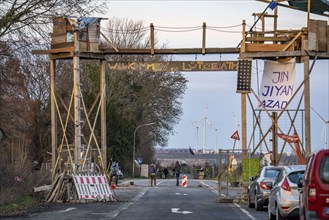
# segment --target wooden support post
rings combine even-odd
[[[273,25],[274,35],[272,36],[276,37],[277,36],[277,32],[276,34],[277,30],[277,22],[278,18],[277,20],[278,16],[278,7],[275,7],[274,12],[274,24]],[[275,43],[277,43],[276,41]]]
[[[310,113],[310,89],[309,70],[309,57],[307,56],[308,57],[304,57],[304,98],[305,120],[305,145],[306,157],[307,159],[310,155],[311,151],[311,136]]]
[[[76,168],[80,165],[81,149],[82,146],[81,141],[81,122],[82,124],[81,115],[81,95],[79,91],[80,81],[80,64],[79,51],[78,31],[74,31],[74,36],[75,52],[73,58],[73,77],[74,99],[74,121],[75,125],[74,152],[74,159],[75,167],[73,167],[74,173],[76,172]]]
[[[150,38],[151,46],[151,55],[154,55],[154,26],[152,22],[150,25],[150,34],[151,40]]]
[[[242,159],[248,158],[247,157],[247,116],[246,99],[247,93],[241,93],[241,110],[242,130]]]
[[[100,63],[100,91],[101,99],[100,97],[101,105],[101,130],[101,141],[102,157],[104,167],[106,170],[107,164],[107,150],[106,131],[106,87],[105,68],[106,62],[105,60],[101,60]]]
[[[277,112],[272,112],[272,120],[273,118],[272,127],[272,146],[273,160],[273,164],[274,166],[278,166],[279,163],[278,158],[278,144],[277,129],[278,131],[277,124]]]
[[[52,59],[50,59],[50,90],[51,112],[51,139],[52,159],[52,182],[54,179],[53,180],[54,176],[53,174],[57,171],[55,169],[57,144],[57,121],[55,103],[55,74],[56,64],[56,60]]]
[[[307,9],[307,29],[308,33],[310,29],[310,14],[311,4],[311,0],[308,0]]]
[[[245,52],[245,48],[246,34],[246,24],[244,19],[242,22],[242,39],[240,51],[240,57],[242,53]]]
[[[206,22],[203,22],[203,29],[202,44],[202,54],[205,55],[206,51],[205,46],[206,48]]]
[[[241,93],[241,118],[242,122],[241,126],[242,130],[242,138],[241,136],[242,142],[242,159],[248,158],[247,157],[247,114],[246,101],[247,97],[247,93]],[[240,55],[245,52],[246,29],[245,30],[246,26],[245,20],[243,20],[242,25],[243,28],[242,33],[242,39],[240,51]]]

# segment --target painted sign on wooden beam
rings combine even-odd
[[[121,71],[136,71],[153,72],[157,72],[161,71],[161,72],[196,71],[237,71],[238,61],[198,61],[194,62],[188,61],[173,61],[171,62],[108,62],[108,67],[109,65],[110,70]]]

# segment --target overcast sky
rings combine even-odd
[[[207,30],[207,40],[206,47],[236,47],[241,40],[242,20],[246,20],[249,29],[253,24],[254,20],[253,13],[261,13],[266,8],[266,4],[250,0],[179,1],[131,1],[119,0],[109,2],[109,11],[105,17],[115,17],[132,19],[136,21],[141,20],[148,26],[153,23],[157,32],[157,37],[160,43],[166,43],[168,48],[202,48],[202,30],[183,32],[168,32],[168,30],[174,30],[173,27],[200,27],[205,21],[208,27],[213,27],[213,30]],[[198,148],[202,150],[204,129],[202,120],[206,114],[209,123],[206,129],[206,149],[216,149],[216,144],[221,148],[232,148],[234,141],[229,137],[238,129],[241,137],[240,120],[240,95],[236,93],[237,72],[187,72],[183,73],[189,81],[187,90],[182,101],[183,113],[180,122],[175,128],[175,134],[169,137],[168,147],[186,148],[190,147],[195,149],[198,138]],[[329,120],[329,61],[317,61],[311,76],[311,105],[325,120]],[[307,13],[283,8],[279,8],[278,29],[300,29],[306,26]],[[324,144],[323,128],[324,124],[313,110],[311,113],[312,151],[323,148]],[[238,55],[193,55],[191,56],[176,56],[177,60],[197,61],[206,60],[214,61],[225,60],[236,60]],[[257,74],[261,80],[263,68],[263,61],[253,61],[252,87],[257,92]],[[303,64],[297,64],[296,79],[296,89],[303,80]],[[253,120],[249,104],[248,106],[248,141],[248,145],[252,132]],[[269,19],[266,23],[266,29],[271,29],[274,20]],[[286,119],[282,125],[283,129],[288,129],[290,120]],[[311,18],[325,20],[329,18],[312,15]],[[296,109],[300,95],[294,103],[290,109]],[[296,125],[300,127],[302,117],[298,115]],[[237,147],[241,148],[241,143],[237,142]],[[274,11],[268,10],[269,15]],[[259,22],[257,28],[261,27]],[[269,119],[264,119],[264,123]]]

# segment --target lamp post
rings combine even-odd
[[[156,123],[154,122],[151,123],[143,124],[136,127],[135,131],[134,132],[134,137],[133,152],[133,162],[132,160],[133,165],[133,169],[132,174],[134,178],[135,170],[135,145],[136,141],[135,143],[136,137],[136,133],[137,131],[140,127],[153,125]]]

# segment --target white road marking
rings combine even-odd
[[[132,202],[128,202],[116,209],[116,210],[109,213],[105,216],[104,220],[113,219],[118,216],[121,212],[127,209],[137,201],[143,197],[144,195],[150,188],[146,187],[147,188],[143,188],[132,200]]]
[[[189,194],[184,193],[174,193],[177,195],[184,195],[185,196]]]
[[[172,213],[185,214],[191,214],[194,212],[188,211],[179,211],[180,208],[171,208]]]
[[[202,181],[199,182],[212,190],[211,191],[217,195],[219,194],[218,191],[218,189],[216,189],[212,186],[207,184]],[[226,197],[228,196],[226,195],[222,193],[221,192],[221,196]]]
[[[73,208],[68,208],[65,210],[61,210],[58,212],[66,212],[71,211],[76,209],[78,208],[71,207]]]
[[[237,207],[251,219],[254,220],[256,220],[256,218],[254,217],[246,210],[239,205],[235,203],[233,204]]]

